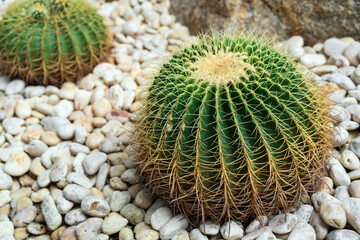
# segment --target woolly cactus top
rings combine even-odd
[[[160,69],[149,88],[143,110],[139,115],[136,141],[139,146],[139,162],[148,181],[155,193],[171,203],[178,210],[194,221],[208,217],[217,222],[228,217],[240,221],[253,216],[269,215],[281,208],[287,209],[289,205],[298,202],[302,194],[314,187],[314,182],[324,168],[331,142],[330,118],[326,114],[328,110],[327,100],[322,96],[301,67],[295,64],[292,59],[281,54],[267,43],[259,41],[256,37],[228,35],[223,36],[205,37],[174,54]]]

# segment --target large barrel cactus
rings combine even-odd
[[[171,59],[164,63],[147,90],[148,95],[144,102],[144,107],[139,115],[136,137],[136,142],[139,149],[139,163],[145,178],[156,194],[169,202],[177,210],[185,214],[193,223],[209,218],[217,222],[226,219],[245,220],[251,217],[274,214],[279,208],[287,211],[292,204],[297,203],[305,192],[314,190],[315,180],[321,177],[331,145],[331,121],[327,114],[329,105],[309,76],[290,58],[281,54],[267,43],[257,41],[255,37],[230,35],[224,35],[212,37],[205,37],[174,54]]]
[[[111,38],[101,16],[97,14],[96,9],[92,8],[85,0],[17,0],[9,6],[3,14],[0,23],[0,62],[2,70],[13,78],[18,78],[25,79],[28,84],[41,84],[45,85],[50,84],[59,85],[65,81],[74,81],[78,78],[91,71],[93,67],[101,61],[107,58],[111,44]]]

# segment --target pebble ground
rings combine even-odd
[[[24,239],[43,240],[104,240],[108,239],[131,240],[215,240],[219,239],[234,240],[262,240],[266,239],[311,240],[319,239],[336,240],[349,240],[360,239],[360,139],[359,134],[360,112],[360,43],[351,38],[332,38],[312,46],[304,46],[304,40],[297,35],[280,44],[284,51],[290,53],[308,68],[310,72],[328,94],[334,105],[331,115],[336,121],[333,134],[335,141],[333,153],[329,160],[328,174],[320,191],[304,198],[302,203],[289,214],[279,214],[268,219],[264,217],[261,222],[255,219],[247,226],[234,221],[217,224],[208,221],[193,229],[181,214],[175,215],[162,201],[151,196],[151,191],[141,186],[141,178],[134,163],[137,159],[131,148],[130,139],[142,95],[139,89],[149,81],[146,77],[149,67],[168,51],[173,51],[190,37],[187,27],[180,25],[168,12],[170,0],[121,0],[108,3],[92,1],[114,34],[115,46],[112,53],[114,63],[101,63],[91,73],[75,83],[64,83],[61,87],[25,86],[24,80],[18,79],[10,82],[8,76],[0,76],[0,198],[0,240]],[[0,11],[11,1],[1,1]]]

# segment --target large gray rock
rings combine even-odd
[[[200,0],[196,1],[190,0],[171,0],[171,11],[181,23],[188,25],[191,33],[210,30],[210,26],[216,30],[222,29],[227,26],[233,29],[242,29],[245,27],[250,30],[255,29],[285,38],[291,35],[301,35],[305,37],[312,37],[323,40],[333,36],[351,36],[359,39],[360,24],[358,21],[360,14],[360,5],[358,1],[348,0],[337,0],[301,1],[301,5],[298,0],[254,0]]]

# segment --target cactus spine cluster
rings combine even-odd
[[[282,55],[267,42],[261,41],[254,36],[221,34],[211,37],[207,36],[174,54],[159,70],[147,90],[144,106],[139,115],[135,142],[139,148],[139,163],[146,180],[156,194],[169,202],[176,210],[185,214],[193,223],[209,218],[217,222],[226,219],[242,221],[252,217],[273,214],[280,209],[288,210],[289,206],[299,201],[303,194],[314,189],[315,180],[320,178],[325,166],[331,143],[331,120],[327,115],[329,104],[319,92],[319,88],[312,80],[290,57]]]
[[[106,60],[109,55],[109,51],[111,44],[111,37],[100,15],[84,0],[18,0],[11,4],[4,13],[0,22],[0,62],[2,70],[13,78],[20,78],[26,80],[28,84],[41,84],[46,85],[50,84],[59,85],[65,81],[75,81],[80,77],[91,71],[93,67],[101,61]]]

